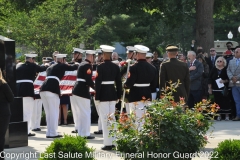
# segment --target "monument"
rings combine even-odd
[[[10,121],[5,137],[5,148],[11,148],[16,147],[27,146],[28,144],[28,139],[27,122],[23,122],[23,107],[22,98],[20,97],[15,97],[13,102],[10,107],[11,111],[11,116]],[[0,35],[0,67],[2,71],[4,77],[10,87],[15,95],[16,95],[16,80],[15,71],[16,67],[15,54],[15,41],[6,37]]]

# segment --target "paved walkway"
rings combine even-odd
[[[38,132],[36,132],[36,136],[34,137],[29,137],[29,142],[28,140],[29,145],[26,147],[13,148],[9,149],[5,149],[7,156],[14,156],[16,157],[12,160],[24,160],[28,159],[33,160],[39,158],[35,156],[35,152],[37,154],[40,152],[44,152],[45,148],[54,140],[52,139],[47,139],[45,134],[46,130],[46,126],[42,126],[42,131]],[[226,139],[240,139],[240,124],[239,122],[229,121],[222,121],[218,122],[219,121],[215,122],[214,123],[213,127],[209,130],[209,135],[211,132],[211,135],[209,139],[209,143],[208,143],[203,151],[204,152],[209,153],[211,152],[213,148],[217,147],[218,143]],[[102,151],[101,148],[103,145],[103,140],[102,135],[94,135],[96,138],[92,140],[89,140],[88,145],[96,149],[96,152],[95,152],[97,160],[106,160],[110,159],[115,160],[119,160],[122,158],[118,156],[117,157],[116,151]],[[72,134],[71,132],[74,128],[72,124],[70,125],[64,126],[59,126],[58,131],[64,134],[76,135],[77,134]],[[97,124],[92,124],[91,129],[91,133],[92,133],[97,130]],[[206,160],[209,158],[200,157],[202,158],[195,158],[192,160]],[[17,158],[16,156],[20,156],[24,154],[25,152],[25,157]],[[26,157],[28,154],[29,156],[31,152],[31,157],[29,158]],[[12,158],[5,158],[7,159],[5,160],[9,160]]]

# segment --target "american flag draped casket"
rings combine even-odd
[[[77,77],[77,70],[73,71],[66,71],[63,77],[60,81],[60,86],[61,94],[64,95],[68,95],[72,94],[72,90],[76,81]],[[34,90],[35,94],[39,94],[39,92],[40,88],[44,81],[46,77],[46,72],[40,72],[35,80],[33,84],[34,84]],[[94,79],[95,81],[96,71],[93,71],[92,77],[93,81]],[[94,91],[91,87],[90,89],[90,93],[93,94],[94,92]]]

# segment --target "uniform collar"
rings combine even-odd
[[[170,61],[176,61],[178,59],[176,58],[170,58]]]
[[[109,58],[108,60],[104,60],[104,62],[111,62],[111,60]]]
[[[142,61],[146,61],[146,59],[139,59],[137,60],[138,62]]]

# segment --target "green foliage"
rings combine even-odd
[[[216,115],[218,108],[216,104],[211,105],[209,101],[204,100],[196,105],[194,109],[185,109],[185,103],[183,98],[177,103],[173,101],[172,94],[179,85],[179,83],[170,83],[170,87],[167,87],[164,92],[164,96],[158,101],[156,101],[151,104],[143,99],[146,105],[147,110],[142,118],[138,124],[134,111],[131,115],[120,114],[120,118],[118,123],[112,123],[112,133],[116,138],[117,147],[117,151],[120,151],[122,153],[145,153],[146,156],[148,152],[159,153],[169,153],[169,157],[166,159],[176,159],[172,156],[174,152],[185,153],[191,153],[193,154],[197,152],[206,145],[207,141],[206,133],[212,124],[208,119]],[[139,123],[144,122],[143,126],[140,130]],[[125,160],[131,159],[131,160],[139,158],[135,158],[125,157]],[[117,125],[117,130],[114,130],[114,125]],[[150,158],[145,156],[143,159],[148,159]]]
[[[213,152],[214,154],[212,156],[211,160],[213,160],[217,158],[219,160],[236,160],[240,159],[240,140],[225,140],[219,143],[217,148],[215,148]]]
[[[175,1],[163,0],[159,1],[133,0],[120,0],[116,1],[108,0],[40,0],[0,0],[0,30],[1,34],[15,40],[17,45],[33,48],[36,52],[42,56],[50,56],[53,51],[58,50],[63,53],[70,53],[73,47],[78,47],[80,43],[84,43],[86,49],[93,49],[98,48],[100,44],[110,44],[114,42],[122,42],[124,46],[130,45],[141,44],[148,46],[152,52],[157,50],[162,54],[165,50],[165,46],[172,43],[180,46],[180,50],[186,53],[190,48],[191,40],[195,39],[196,29],[196,10],[196,0],[183,0]],[[227,33],[231,30],[234,35],[233,40],[240,41],[240,35],[237,30],[239,18],[239,2],[232,0],[219,0],[214,2],[215,34],[215,39],[223,40],[227,38]]]
[[[16,59],[23,63],[25,60],[25,56],[21,55],[23,56],[21,56]]]
[[[64,135],[64,137],[59,139],[54,139],[54,141],[47,147],[45,152],[41,153],[41,158],[40,156],[39,160],[63,160],[80,159],[87,160],[85,159],[92,160],[95,158],[91,157],[88,158],[85,153],[87,153],[89,154],[94,152],[94,149],[87,146],[87,141],[85,138],[78,136],[76,136]],[[80,157],[75,157],[77,155]]]

